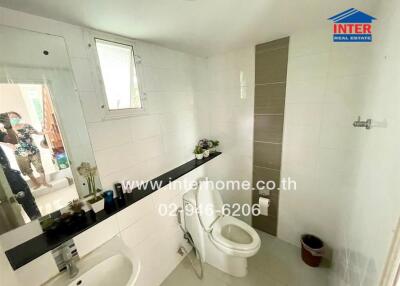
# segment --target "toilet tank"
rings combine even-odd
[[[199,182],[196,201],[199,214],[200,221],[204,229],[209,232],[211,231],[214,223],[221,217],[223,208],[223,202],[220,194],[218,190],[216,190],[213,183],[206,180],[204,180]]]

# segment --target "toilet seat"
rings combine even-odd
[[[251,226],[244,222],[236,218],[229,216],[224,216],[217,220],[217,221],[214,225],[210,235],[210,238],[216,247],[222,251],[228,254],[233,255],[244,257],[249,257],[255,254],[259,250],[261,243],[259,236],[255,230]]]

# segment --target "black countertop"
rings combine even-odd
[[[67,234],[53,233],[43,233],[13,248],[6,251],[5,253],[13,269],[15,270],[32,261],[42,255],[56,248],[68,240],[87,230],[92,227],[147,196],[177,179],[216,157],[222,153],[217,152],[201,160],[194,159],[150,181],[145,186],[139,187],[134,189],[131,194],[125,194],[125,204],[120,206],[115,199],[115,209],[108,211],[103,210],[94,215],[93,212],[86,213],[86,220],[73,230]]]

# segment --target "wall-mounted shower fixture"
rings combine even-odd
[[[372,119],[368,119],[365,121],[361,121],[361,117],[359,115],[357,120],[353,122],[353,126],[356,127],[364,127],[369,130],[370,128],[371,130],[372,124]]]

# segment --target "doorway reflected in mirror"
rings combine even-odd
[[[1,147],[7,159],[10,171],[3,167],[6,172],[13,172],[14,176],[6,175],[12,192],[21,207],[19,213],[25,223],[58,210],[74,199],[79,198],[75,185],[68,158],[52,102],[49,88],[42,84],[0,84],[0,113],[8,115],[11,127],[17,138],[16,143],[0,142]],[[0,124],[0,130],[3,135],[9,132],[4,124]],[[24,179],[22,183],[19,178]]]

